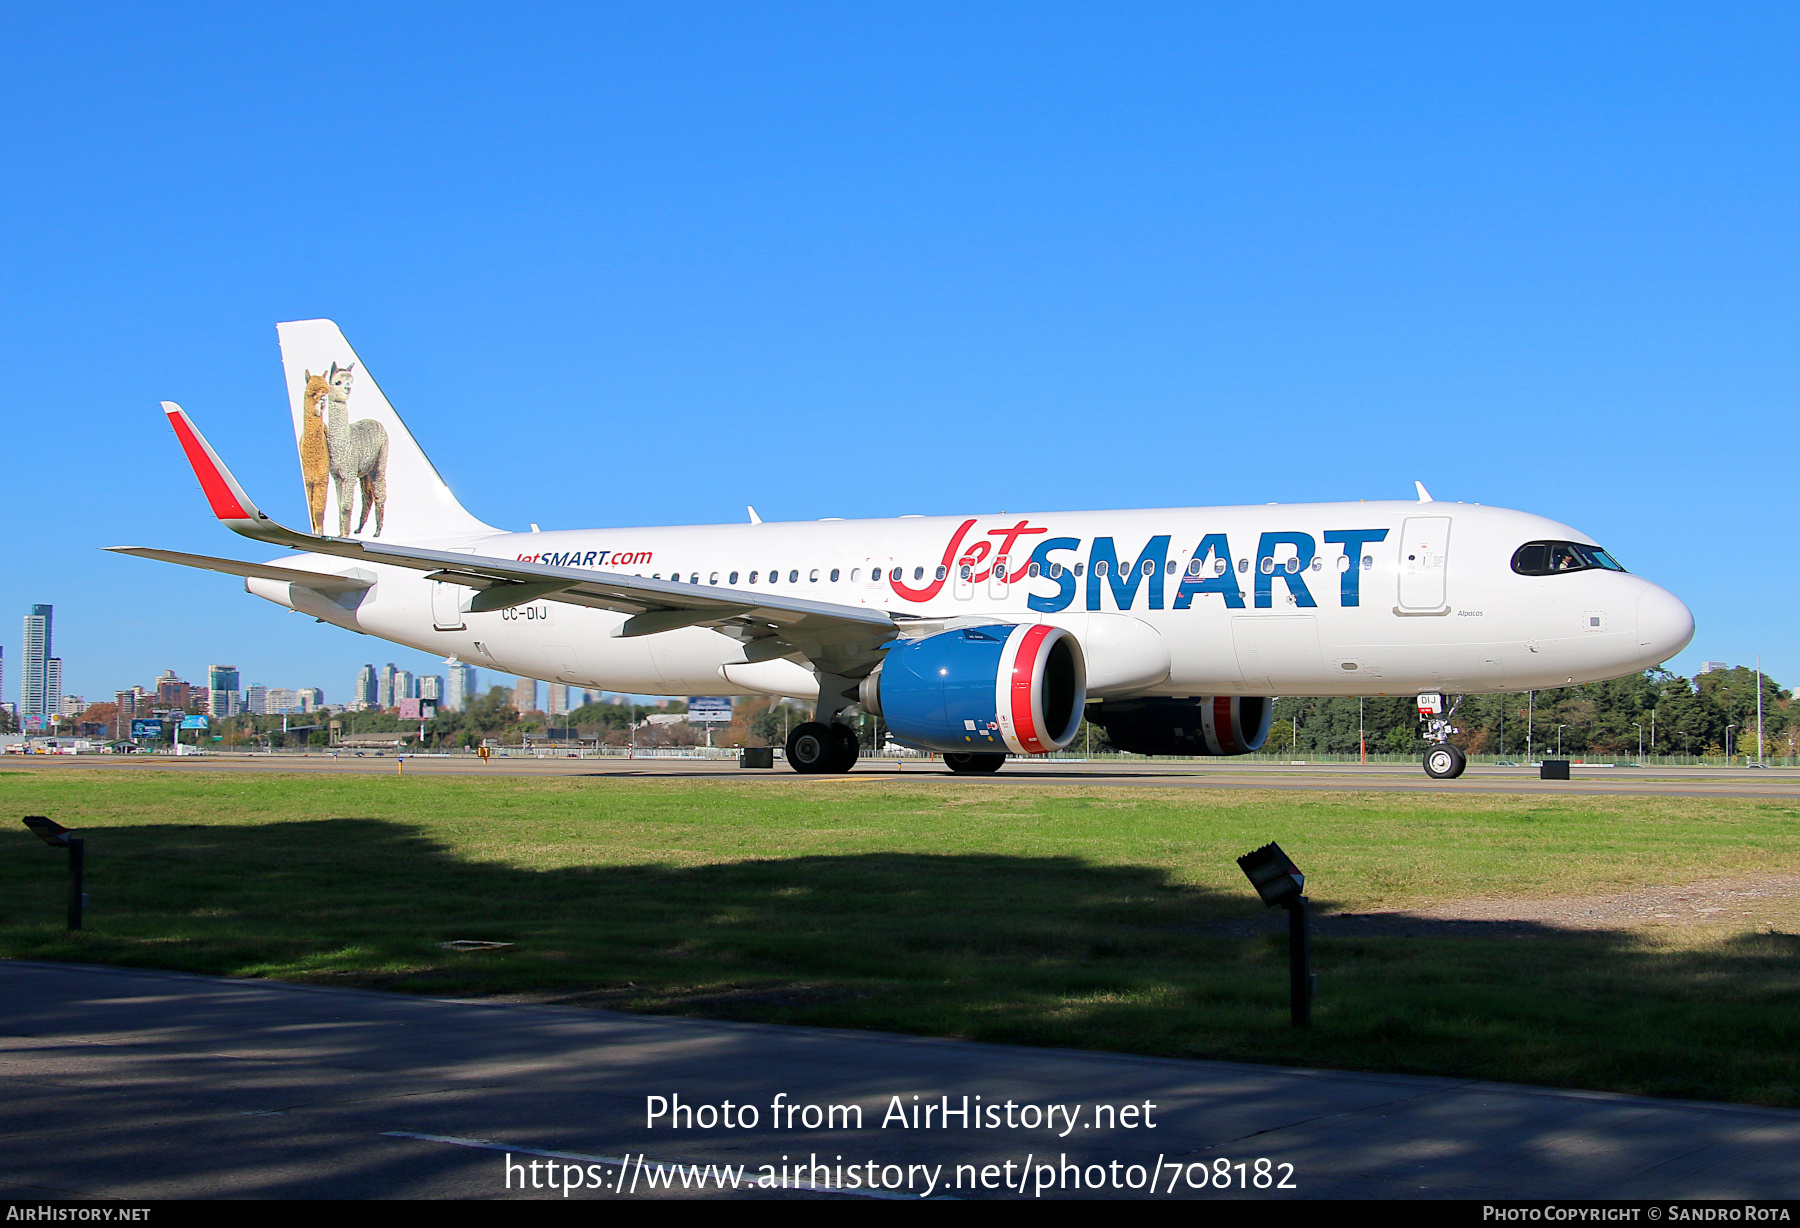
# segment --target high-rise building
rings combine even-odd
[[[47,715],[54,715],[61,712],[63,703],[62,686],[62,660],[57,657],[51,657],[45,662],[44,677],[44,699]]]
[[[550,715],[563,715],[569,712],[569,695],[570,689],[566,684],[556,683],[550,683],[547,688],[546,713]]]
[[[462,662],[452,662],[449,667],[448,684],[444,706],[453,711],[465,711],[475,695],[478,683],[478,673],[475,667]]]
[[[239,695],[240,675],[236,666],[220,665],[208,666],[208,712],[215,718],[229,717],[241,711],[241,700]]]
[[[389,662],[381,671],[379,679],[379,687],[376,699],[376,706],[383,711],[392,708],[396,705],[396,695],[395,684],[398,671],[394,663]]]
[[[415,677],[410,671],[400,670],[394,676],[394,702],[396,706],[401,699],[418,698],[417,686]]]
[[[244,711],[253,715],[267,715],[267,704],[268,688],[260,685],[253,685],[245,689],[244,696]]]
[[[516,682],[513,694],[513,704],[521,714],[540,710],[537,700],[537,680],[521,677]]]
[[[418,678],[418,699],[433,701],[441,705],[445,697],[444,677],[436,675],[423,675]]]
[[[37,603],[23,621],[23,673],[20,684],[20,716],[43,716],[51,713],[48,691],[47,666],[52,650],[52,605]]]
[[[326,706],[322,688],[300,688],[297,693],[298,711],[305,713],[317,711]]]
[[[0,697],[4,697],[4,649],[0,646]]]
[[[350,706],[354,710],[363,710],[378,706],[380,692],[380,679],[373,664],[366,664],[359,670]]]
[[[86,702],[83,696],[62,696],[60,699],[59,714],[66,718],[76,717],[86,710]]]
[[[276,715],[296,711],[298,707],[296,692],[288,688],[276,687],[263,688],[261,713],[267,715]],[[247,707],[250,706],[249,692],[247,692]],[[250,688],[251,693],[260,688]],[[258,711],[252,707],[251,711]]]

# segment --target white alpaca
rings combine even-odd
[[[327,375],[330,386],[326,432],[331,474],[338,503],[339,536],[348,536],[352,508],[358,488],[363,493],[362,508],[356,531],[361,534],[373,509],[376,521],[374,536],[380,536],[384,519],[386,488],[386,467],[389,445],[387,432],[380,423],[369,419],[349,421],[347,404],[352,385],[354,363],[341,368],[334,362]]]

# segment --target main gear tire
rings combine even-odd
[[[836,743],[837,752],[836,765],[829,770],[841,773],[850,772],[860,757],[860,745],[856,732],[848,726],[840,723],[833,723],[830,728]]]
[[[998,771],[1004,765],[1006,758],[1005,754],[993,753],[971,752],[965,753],[952,752],[944,754],[944,762],[954,774],[990,774]]]
[[[790,733],[786,747],[787,760],[791,768],[798,773],[810,774],[840,771],[836,765],[841,757],[838,739],[831,726],[815,721],[809,721],[796,726]]]

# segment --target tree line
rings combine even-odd
[[[1723,755],[1728,745],[1732,754],[1757,756],[1757,675],[1747,667],[1705,672],[1692,680],[1658,669],[1603,682],[1534,692],[1467,696],[1459,702],[1452,720],[1461,731],[1450,739],[1470,754],[1522,757],[1530,752],[1607,756],[1636,755],[1641,742],[1645,755]],[[1360,725],[1370,753],[1409,753],[1422,750],[1414,696],[1367,698],[1278,698],[1266,750],[1334,754],[1358,754]],[[1764,674],[1762,683],[1764,758],[1793,758],[1800,735],[1800,714],[1790,712],[1792,694]]]

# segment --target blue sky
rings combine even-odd
[[[478,516],[513,528],[737,521],[750,502],[767,518],[1405,497],[1418,477],[1440,498],[1522,507],[1574,524],[1694,607],[1700,633],[1675,667],[1755,656],[1784,684],[1800,682],[1793,567],[1783,558],[1796,370],[1796,11],[1790,6],[909,5],[13,7],[0,101],[7,182],[0,289],[13,521],[1,544],[7,699],[17,698],[18,620],[31,602],[53,602],[68,691],[94,696],[223,661],[264,685],[321,685],[338,702],[365,660],[434,672],[434,658],[318,625],[243,594],[234,581],[99,553],[125,543],[258,557],[211,520],[155,404],[181,401],[274,515],[304,519],[273,323],[319,315],[337,319],[438,466]]]

